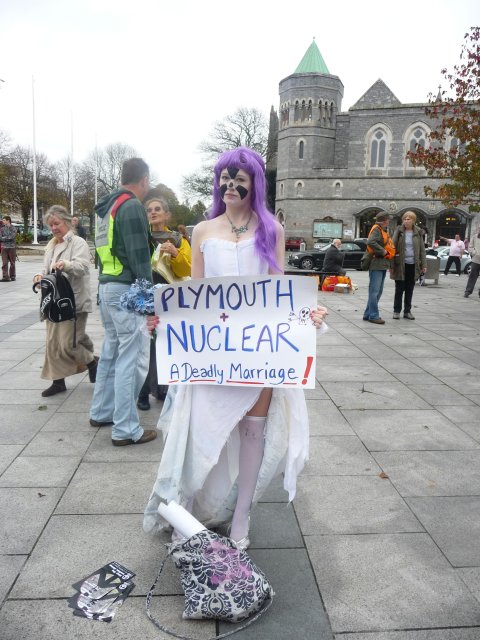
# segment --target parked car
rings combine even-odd
[[[326,252],[330,244],[319,250],[300,252],[296,252],[290,255],[288,259],[288,264],[302,269],[311,270],[322,270]],[[361,259],[366,249],[366,243],[360,242],[356,243],[352,242],[346,242],[341,245],[340,250],[344,255],[343,269],[355,269],[360,270],[360,265]]]
[[[432,256],[434,251],[440,259],[440,263],[439,268],[442,273],[445,269],[450,250],[450,246],[442,246],[435,249],[431,248],[425,250],[431,254]],[[461,259],[461,271],[466,274],[469,274],[471,270],[471,264],[472,260],[470,252],[465,251]],[[450,271],[454,270],[456,266],[452,265]]]
[[[301,242],[306,244],[306,243],[305,239],[301,237],[288,237],[286,240],[285,245],[285,249],[288,251],[296,251],[300,249]]]
[[[313,247],[315,249],[321,249],[326,246],[331,244],[334,238],[318,238],[314,244]]]

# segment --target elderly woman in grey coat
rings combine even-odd
[[[90,253],[86,241],[77,235],[72,228],[72,218],[63,206],[54,205],[47,211],[44,220],[51,230],[53,235],[45,250],[43,272],[34,276],[34,283],[38,283],[44,274],[48,274],[54,269],[62,271],[70,281],[75,297],[77,315],[76,328],[77,337],[75,348],[73,344],[74,321],[68,320],[57,324],[46,319],[46,347],[44,364],[41,374],[42,379],[53,380],[51,385],[40,394],[44,397],[52,396],[66,390],[65,377],[88,370],[90,382],[95,383],[98,358],[94,356],[94,344],[86,333],[87,315],[92,312],[89,271],[90,265]]]
[[[425,273],[427,268],[425,248],[421,231],[415,224],[417,215],[411,211],[406,211],[402,217],[402,224],[397,227],[392,238],[396,251],[390,271],[390,277],[395,280],[395,290],[393,319],[399,319],[402,308],[402,298],[403,300],[403,317],[410,320],[415,319],[411,311],[413,292],[415,284],[421,273]]]

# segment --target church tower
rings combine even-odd
[[[318,168],[332,168],[334,163],[337,113],[341,111],[341,103],[343,95],[343,85],[339,78],[330,73],[314,39],[294,73],[281,81],[279,87],[280,100],[278,146],[277,182],[284,181],[284,189],[289,186],[285,181],[318,177]]]

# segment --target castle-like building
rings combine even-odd
[[[476,225],[472,226],[473,216],[466,207],[446,208],[441,202],[425,195],[424,185],[438,186],[440,182],[429,177],[424,168],[414,168],[406,157],[407,150],[415,150],[415,143],[428,145],[428,134],[434,124],[425,114],[425,104],[402,104],[382,80],[377,80],[347,112],[342,112],[343,85],[340,78],[330,73],[314,40],[294,73],[280,81],[280,106],[278,115],[273,109],[270,115],[270,138],[277,140],[276,156],[269,166],[277,169],[275,213],[285,228],[285,235],[304,237],[309,247],[319,237],[340,237],[345,238],[366,237],[377,212],[384,211],[391,215],[393,229],[407,209],[417,214],[417,223],[425,230],[429,244],[440,236],[452,238],[458,232],[463,239],[476,231]],[[459,143],[453,138],[446,141],[449,148]]]

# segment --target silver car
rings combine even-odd
[[[445,269],[447,261],[450,251],[450,246],[442,246],[435,249],[437,255],[440,259],[440,263],[439,268],[442,273]],[[471,256],[466,250],[461,258],[461,272],[469,275],[471,268]],[[455,267],[452,263],[450,270],[455,269]]]

